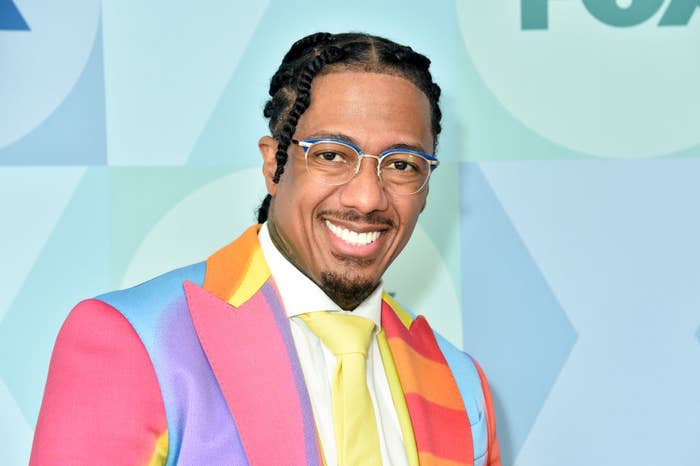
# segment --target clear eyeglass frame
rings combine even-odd
[[[395,148],[386,150],[376,155],[368,154],[364,153],[361,148],[351,142],[332,138],[314,138],[301,140],[292,139],[291,142],[301,147],[304,153],[307,172],[313,176],[315,174],[309,166],[308,156],[314,146],[321,144],[336,144],[345,148],[349,149],[357,155],[357,162],[355,167],[346,179],[341,179],[337,182],[331,182],[319,178],[319,181],[327,185],[335,186],[339,186],[350,182],[359,171],[361,164],[363,158],[372,158],[377,160],[377,175],[385,188],[392,193],[400,195],[412,195],[421,191],[427,185],[432,172],[439,166],[439,160],[434,156],[421,151],[402,148]],[[397,191],[396,188],[392,189],[391,184],[385,183],[382,177],[382,163],[385,158],[396,154],[405,154],[413,156],[423,160],[427,163],[428,171],[422,183],[417,189],[407,192]]]

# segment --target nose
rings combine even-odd
[[[358,171],[350,181],[341,187],[340,198],[341,203],[347,207],[356,209],[358,212],[366,214],[375,211],[383,211],[387,209],[388,205],[388,199],[377,172],[377,168],[378,160],[371,157],[363,157],[360,163],[360,167]]]

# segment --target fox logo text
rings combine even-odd
[[[664,11],[658,24],[660,26],[686,26],[697,9],[700,9],[700,0],[672,0],[668,1],[660,0],[581,0],[586,10],[599,21],[607,25],[615,27],[631,27],[647,21],[660,10]],[[549,28],[548,0],[521,0],[521,29],[526,30],[540,30]]]

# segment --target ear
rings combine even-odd
[[[264,136],[259,139],[258,146],[263,159],[262,171],[265,179],[267,190],[270,195],[275,196],[278,186],[273,180],[277,165],[276,161],[277,141],[270,136]]]

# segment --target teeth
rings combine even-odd
[[[334,224],[327,220],[325,221],[326,225],[331,232],[344,241],[355,246],[363,246],[371,243],[377,240],[382,232],[377,231],[371,232],[364,232],[360,233],[343,228]]]

